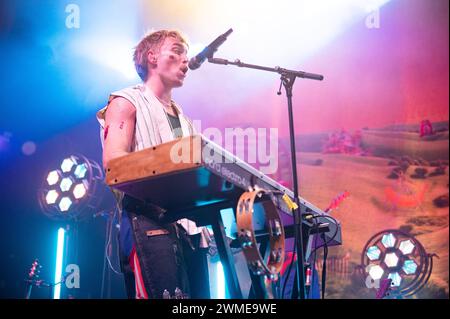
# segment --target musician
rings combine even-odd
[[[107,105],[96,114],[101,126],[101,138],[103,150],[103,164],[105,168],[112,159],[137,151],[170,141],[176,138],[194,134],[195,130],[191,122],[184,114],[180,106],[172,100],[172,90],[182,86],[188,70],[187,41],[180,32],[171,30],[159,30],[146,35],[135,48],[134,55],[135,69],[142,80],[140,84],[111,93]],[[121,259],[121,269],[124,274],[128,298],[162,298],[168,294],[172,297],[177,293],[187,294],[192,298],[209,298],[209,286],[206,255],[209,240],[208,233],[205,228],[198,228],[193,221],[185,219],[169,224],[162,223],[159,219],[162,210],[157,206],[139,201],[121,193],[116,192],[121,214],[119,244]]]

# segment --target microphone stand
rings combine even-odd
[[[299,299],[306,299],[305,280],[305,273],[304,268],[305,264],[305,260],[303,245],[303,235],[298,186],[297,162],[296,155],[295,138],[293,114],[292,101],[292,91],[293,85],[297,77],[302,78],[321,81],[324,77],[322,75],[286,69],[277,66],[274,68],[244,63],[237,59],[233,62],[225,59],[211,57],[207,61],[214,64],[230,65],[278,73],[281,75],[281,83],[278,94],[281,94],[281,85],[283,85],[285,89],[288,103],[289,127],[290,137],[291,159],[292,165],[294,201],[297,207],[293,211],[295,235],[295,240],[297,255],[297,289],[299,295]]]

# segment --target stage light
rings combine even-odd
[[[378,289],[382,281],[388,279],[392,280],[388,298],[398,298],[411,296],[417,293],[427,283],[432,271],[432,260],[433,254],[427,254],[423,246],[416,238],[409,234],[398,230],[386,230],[376,234],[369,239],[364,248],[361,257],[361,262],[360,269],[365,269],[362,273],[366,283],[371,282],[370,287]],[[368,281],[366,276],[370,277],[373,281]]]
[[[368,13],[377,10],[391,0],[322,0],[318,1],[304,0],[290,0],[278,1],[275,6],[272,0],[259,0],[255,6],[255,1],[240,1],[238,10],[227,2],[213,1],[202,1],[188,4],[184,1],[177,0],[177,5],[179,9],[177,13],[173,12],[171,5],[162,3],[157,5],[147,4],[149,17],[160,11],[170,10],[175,20],[183,20],[187,16],[194,16],[198,18],[190,26],[189,38],[193,40],[200,39],[208,40],[212,35],[210,29],[220,33],[232,26],[234,31],[228,42],[217,52],[216,56],[232,59],[239,58],[245,62],[252,63],[247,57],[257,57],[261,61],[266,61],[270,64],[280,60],[288,67],[300,63],[317,52],[354,24],[366,18]],[[190,52],[194,55],[201,51],[209,42],[205,41],[202,46],[195,42],[190,48]],[[279,50],[270,50],[269,46],[283,48]],[[259,77],[250,74],[257,81]],[[202,26],[211,25],[209,29]],[[291,24],[295,20],[295,27]],[[249,12],[255,13],[249,16]]]
[[[414,244],[410,241],[412,240],[401,241],[399,248],[401,252],[402,251],[403,254],[407,255],[413,252],[414,248]]]
[[[103,12],[89,20],[95,21],[95,28],[80,28],[77,32],[79,36],[73,39],[67,48],[74,56],[98,65],[116,71],[118,76],[110,80],[121,83],[131,83],[139,80],[132,61],[133,49],[144,34],[148,26],[158,29],[156,21],[170,11],[170,19],[162,24],[175,25],[180,21],[184,21],[183,30],[188,36],[190,44],[189,57],[197,54],[217,35],[232,27],[235,31],[229,41],[217,52],[216,56],[231,59],[240,58],[243,62],[265,64],[269,66],[280,65],[289,68],[300,68],[308,58],[315,56],[319,51],[356,23],[364,23],[368,9],[379,8],[389,0],[322,0],[318,1],[304,0],[289,0],[277,2],[275,7],[273,1],[240,1],[239,10],[225,1],[200,1],[196,2],[176,0],[176,5],[173,1],[161,2],[145,1],[131,9],[127,3],[118,3],[113,9],[100,4],[91,3],[89,12]],[[204,70],[196,76],[192,72],[192,84],[186,83],[196,88],[204,84],[202,75],[215,76],[236,81],[236,88],[245,85],[245,94],[237,89],[232,98],[238,101],[245,100],[249,95],[267,85],[267,79],[274,78],[270,75],[256,75],[252,72],[241,72],[237,78],[231,70],[229,75],[221,69],[214,67]],[[98,68],[89,73],[90,79],[100,79],[104,74],[104,69]],[[91,90],[95,92],[101,89],[94,86]],[[117,19],[120,23],[110,24]],[[227,103],[235,106],[239,103]],[[196,19],[185,19],[193,16]],[[270,48],[281,48],[276,51]],[[295,28],[291,22],[295,20]],[[256,13],[249,16],[249,12]]]
[[[217,276],[216,278],[217,288],[217,299],[225,299],[225,283],[224,279],[225,277],[222,263],[220,261],[216,263],[216,272]]]
[[[370,267],[369,274],[370,275],[372,279],[376,280],[381,279],[384,273],[384,272],[383,268],[378,265],[372,265],[374,266]]]
[[[406,260],[403,265],[402,270],[403,270],[405,274],[410,275],[415,273],[417,269],[417,264],[412,260]]]
[[[396,273],[390,273],[388,276],[388,278],[392,280],[391,285],[396,287],[400,286],[402,279],[398,272],[394,272]]]
[[[60,184],[60,188],[62,192],[66,192],[69,191],[73,183],[70,177],[66,177],[64,178],[63,178]]]
[[[375,260],[379,259],[381,253],[380,249],[376,246],[371,246],[373,247],[369,247],[369,249],[367,251],[367,255],[370,260]]]
[[[73,159],[71,158],[67,158],[65,159],[64,159],[61,165],[61,168],[62,172],[66,173],[71,171],[72,168],[75,164]]]
[[[79,183],[81,184],[78,184],[74,187],[73,194],[76,199],[80,199],[86,195],[86,188],[83,183]]]
[[[55,190],[50,190],[47,194],[45,199],[47,204],[55,204],[57,199],[59,195],[57,191]]]
[[[59,178],[59,174],[57,170],[54,170],[49,173],[47,177],[47,181],[49,186],[55,185],[58,182]]]
[[[397,255],[394,253],[387,253],[384,259],[384,263],[390,268],[396,267],[398,264],[399,259]]]
[[[75,168],[74,174],[77,179],[82,179],[86,176],[87,168],[85,163],[77,165],[76,170]]]
[[[396,239],[392,233],[387,234],[383,235],[382,239],[382,243],[386,248],[393,247],[394,247]]]
[[[72,205],[72,201],[67,197],[63,197],[59,203],[59,205],[58,205],[61,212],[65,212],[69,210],[70,206]]]
[[[103,171],[99,164],[80,155],[73,155],[63,159],[59,164],[60,169],[52,170],[47,174],[46,180],[39,192],[39,202],[44,212],[50,217],[56,219],[68,219],[79,218],[85,215],[90,211],[93,212],[96,206],[92,201],[100,201],[100,196],[95,195],[98,183],[103,181]]]
[[[36,151],[37,146],[36,145],[35,143],[31,141],[26,141],[22,146],[22,152],[23,154],[28,156],[33,155]]]
[[[56,259],[55,272],[54,282],[55,284],[53,294],[53,299],[60,299],[61,289],[62,274],[64,254],[65,234],[65,229],[63,228],[59,228],[58,230],[57,241]]]
[[[83,43],[80,43],[78,48],[73,48],[78,51],[78,53],[88,57],[96,62],[120,73],[127,80],[138,80],[139,78],[132,59],[133,55],[133,48],[136,46],[139,39],[132,39],[132,37],[124,35],[118,35],[113,37],[109,34],[104,34],[102,35],[98,34],[93,38],[86,35],[83,39]]]

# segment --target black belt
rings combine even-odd
[[[160,207],[154,204],[137,199],[132,197],[126,194],[122,200],[122,206],[125,210],[133,212],[137,214],[141,214],[160,222],[164,219],[164,215],[167,211]],[[173,223],[171,223],[175,228],[176,234],[178,238],[186,241],[193,251],[195,248],[185,229],[176,222]]]
[[[140,200],[132,197],[126,194],[122,200],[122,205],[123,209],[136,213],[145,215],[159,222],[162,220],[166,211],[160,207],[151,203]]]

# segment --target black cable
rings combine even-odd
[[[330,218],[334,221],[336,226],[335,231],[332,237],[331,237],[327,242],[323,236],[324,244],[324,253],[325,255],[325,248],[328,255],[328,244],[332,242],[336,237],[339,231],[338,224],[337,220],[333,217],[329,215],[313,215],[311,218],[314,220],[320,217]],[[281,293],[281,298],[284,298],[285,291],[287,282],[290,276],[296,255],[297,254],[296,250],[297,246],[296,243],[298,239],[294,236],[295,241],[294,244],[294,248],[293,252],[292,259],[288,268],[287,272]],[[317,235],[314,238],[314,249],[311,251],[310,255],[314,254],[314,262],[312,272],[314,273],[311,277],[311,285],[313,284],[315,263],[316,261],[316,255],[315,253],[317,249],[315,243],[316,243]],[[315,228],[318,229],[319,223],[313,221],[314,226],[308,229],[308,233],[306,239],[310,237],[311,230]],[[269,195],[278,194],[284,194],[283,192],[274,190],[275,191],[268,191]],[[300,220],[300,227],[304,226],[303,225],[302,220]],[[326,256],[324,255],[324,262],[326,262]],[[324,268],[325,270],[325,276],[326,274],[326,264]],[[275,201],[271,198],[273,203]],[[322,293],[324,296],[324,289]],[[322,279],[323,282],[323,276]]]
[[[324,248],[324,254],[322,270],[322,299],[324,299],[325,290],[326,282],[325,284],[326,278],[326,261],[328,254],[328,244],[332,242],[334,240],[338,233],[338,224],[336,219],[335,218],[328,215],[327,217],[331,218],[336,224],[335,231],[332,237],[327,241],[326,242],[325,236],[326,235],[322,234],[322,238],[324,242],[323,246]],[[314,249],[311,251],[310,255],[314,254],[314,261],[311,279],[311,284],[313,287],[314,277],[314,272],[316,260],[317,255],[316,252],[320,247],[316,247],[317,239],[317,234],[314,238],[314,242],[313,245]],[[325,217],[322,215],[315,215],[311,217],[314,221],[315,220],[320,217]],[[310,229],[318,228],[319,224],[320,223],[314,222],[314,226]]]
[[[322,277],[322,299],[325,299],[326,279],[326,262],[328,255],[328,247],[326,243],[324,246],[323,258]],[[324,235],[322,236],[323,240],[325,241]]]
[[[284,296],[286,285],[291,273],[293,264],[294,264],[294,260],[296,255],[296,250],[297,246],[295,241],[294,244],[294,248],[293,252],[292,259],[288,268],[287,272],[287,276],[285,276],[285,281],[284,281],[281,295],[283,299]],[[309,238],[311,231],[314,227],[318,227],[318,223],[315,222],[314,225],[313,227],[308,229],[308,233],[306,237],[307,238]],[[297,239],[294,236],[295,240]],[[314,237],[315,239],[318,237]],[[298,260],[297,261],[298,263]]]
[[[333,234],[328,241],[325,241],[324,239],[324,245],[322,246],[328,246],[336,237],[339,231],[338,223],[336,219],[335,218],[328,215],[327,216],[321,215],[315,215],[310,218],[316,219],[315,218],[323,217],[330,218],[334,221],[336,225],[335,230]],[[315,247],[313,251],[311,253],[316,251],[316,250],[320,248],[321,247]]]
[[[313,254],[314,254],[312,266],[313,267],[312,269],[311,282],[311,286],[310,291],[312,287],[313,289],[314,284],[315,274],[315,268],[317,255],[315,251],[315,250],[310,253],[310,259]],[[317,235],[315,235],[314,238],[313,247],[316,247],[317,241]],[[317,222],[314,222],[314,226],[317,230],[319,225]],[[312,294],[311,292],[310,294]]]
[[[111,222],[106,226],[109,227],[108,231],[107,246],[107,250],[106,257],[109,267],[115,274],[120,275],[121,275],[121,271],[116,270],[112,264],[111,259],[109,253],[110,249],[109,248],[113,245],[112,242],[112,238],[117,212],[117,210],[115,209],[112,217],[108,216],[108,219],[111,218]],[[117,250],[118,249],[118,245],[116,245]],[[118,256],[120,256],[119,253]],[[112,248],[111,251],[112,253]],[[119,268],[120,269],[120,265]]]

